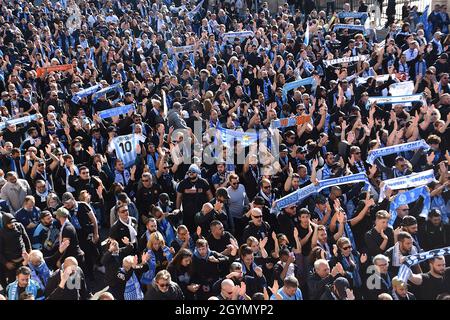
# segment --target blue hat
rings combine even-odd
[[[188,172],[190,171],[196,173],[200,175],[201,173],[201,171],[199,167],[195,164],[191,164],[188,170]]]

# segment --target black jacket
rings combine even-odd
[[[165,293],[161,292],[156,286],[157,285],[152,285],[147,291],[144,297],[144,300],[184,300],[184,296],[182,291],[178,284],[172,281],[171,282],[168,291]]]
[[[117,241],[118,241],[120,249],[126,246],[122,241],[122,237],[127,237],[131,242],[130,232],[127,226],[118,219],[111,227],[109,237]],[[131,223],[137,233],[137,224],[138,226],[137,220],[133,217],[129,217],[130,220],[131,218]]]
[[[47,300],[88,300],[91,296],[87,288],[83,271],[78,267],[77,271],[79,274],[79,282],[74,284],[79,284],[79,286],[75,285],[75,288],[71,289],[68,288],[68,282],[65,286],[62,290],[59,286],[61,279],[61,269],[57,270],[49,279],[44,293]]]
[[[9,261],[23,257],[22,256],[22,251],[30,252],[31,248],[31,243],[26,231],[23,225],[18,222],[14,222],[12,230],[5,226],[10,223],[13,218],[12,214],[4,213],[2,216],[3,227],[0,231],[0,264],[4,264]]]
[[[143,273],[147,272],[150,269],[147,263],[140,268],[135,269],[131,268],[128,272],[123,269],[119,268],[115,274],[115,276],[112,280],[110,286],[110,290],[114,297],[118,300],[124,300],[124,294],[127,282],[132,277],[133,273],[136,273],[137,278],[140,279]]]
[[[130,245],[119,249],[118,255],[114,255],[108,250],[106,250],[101,259],[102,266],[105,266],[105,284],[111,286],[115,283],[115,279],[119,270],[122,266],[122,262],[123,258],[129,255],[133,252],[133,247],[130,243]]]
[[[334,278],[331,274],[324,278],[323,279],[313,271],[312,270],[307,279],[308,291],[309,300],[316,300],[320,299],[323,300],[321,298],[326,291],[327,290],[327,286],[332,284],[334,280]]]

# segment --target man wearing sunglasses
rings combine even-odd
[[[195,214],[201,210],[204,203],[211,200],[213,197],[211,192],[209,182],[200,176],[201,172],[199,167],[195,164],[191,164],[187,172],[187,177],[179,183],[177,190],[176,209],[180,209],[182,205],[183,217],[183,223],[187,226],[189,230],[194,230],[195,224],[194,220]]]
[[[251,220],[250,221],[243,231],[242,242],[245,243],[250,236],[253,236],[260,241],[266,237],[270,238],[273,230],[271,226],[267,222],[263,221],[263,214],[261,209],[257,208],[252,208],[248,213]]]

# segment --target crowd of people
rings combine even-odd
[[[363,0],[355,12],[349,6],[317,8],[314,1],[146,0],[33,1],[1,1],[0,39],[0,298],[11,300],[145,300],[370,300],[450,299],[449,255],[438,254],[412,265],[406,278],[399,275],[409,256],[450,246],[449,110],[450,106],[448,16],[445,4],[423,14],[408,6],[402,21],[389,17],[387,30],[377,30],[374,18]],[[325,183],[343,178],[365,177],[355,183]],[[431,173],[431,178],[411,179]]]

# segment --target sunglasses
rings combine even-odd
[[[262,219],[263,216],[261,215],[257,216],[252,216],[252,218],[258,219]]]
[[[341,248],[344,250],[352,249],[352,246],[347,246],[345,247]]]
[[[273,187],[269,186],[263,186],[263,189],[270,189]]]
[[[158,286],[163,288],[168,287],[169,287],[169,283],[165,283],[161,284],[162,283],[157,283]]]

